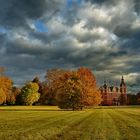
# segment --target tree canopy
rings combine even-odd
[[[56,91],[56,99],[58,103],[58,106],[63,109],[69,109],[76,110],[80,108],[81,108],[82,104],[82,84],[79,76],[77,72],[69,72],[71,73],[66,73],[61,77],[57,80],[59,81],[59,85]]]
[[[21,95],[22,101],[24,105],[32,105],[33,103],[38,101],[40,96],[39,92],[38,94],[39,87],[37,83],[30,82],[26,84],[21,90]]]
[[[0,76],[0,88],[1,88],[1,92],[5,93],[3,94],[4,96],[6,96],[6,102],[5,103],[8,102],[9,97],[12,91],[12,86],[13,86],[13,83],[11,79],[5,76]],[[4,94],[5,94],[5,95]],[[5,97],[4,98],[5,98]]]

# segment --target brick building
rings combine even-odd
[[[106,83],[106,82],[105,80],[103,86],[100,87],[100,89],[103,101],[102,100],[102,105],[126,105],[127,103],[127,88],[123,77],[123,75],[120,83],[120,86],[115,85],[113,86]]]

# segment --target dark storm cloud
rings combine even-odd
[[[123,38],[127,38],[132,36],[138,32],[138,30],[136,29],[131,29],[131,24],[126,24],[124,25],[117,25],[114,31],[114,33],[118,36]]]
[[[7,27],[8,25],[8,27],[27,26],[26,23],[26,18],[31,18],[35,19],[40,17],[40,15],[41,17],[46,8],[47,7],[46,4],[45,0],[36,1],[32,0],[21,0],[23,1],[15,0],[11,0],[3,1],[1,0],[0,3],[0,23],[5,26]]]
[[[139,65],[140,61],[140,20],[140,4],[139,0],[83,0],[80,4],[77,0],[73,0],[70,5],[64,0],[59,1],[57,0],[7,0],[4,1],[0,0],[0,43],[1,41],[0,50],[0,66],[4,66],[7,67],[7,74],[15,80],[16,84],[25,82],[25,79],[30,80],[35,75],[41,75],[42,78],[44,73],[48,68],[59,67],[69,69],[74,69],[83,66],[90,67],[94,72],[100,84],[106,76],[111,81],[117,80],[119,84],[121,75],[124,75],[129,87],[129,92],[138,90],[140,78],[140,69]],[[46,32],[42,32],[41,23],[46,27]],[[39,25],[36,27],[36,21],[39,21]]]
[[[62,3],[55,0],[51,0],[51,2],[48,0],[7,0],[5,1],[1,0],[0,3],[0,24],[6,27],[12,27],[10,28],[16,27],[14,28],[21,27],[27,27],[28,29],[27,19],[34,19],[34,20],[42,17],[45,12],[47,12],[48,15],[47,16],[56,10],[57,10],[59,3]]]
[[[137,13],[138,14],[140,14],[140,1],[138,0],[134,0],[135,10]]]
[[[89,1],[92,3],[103,4],[111,5],[114,5],[118,2],[115,0],[86,0]],[[118,1],[119,1],[120,0],[118,0]]]
[[[0,33],[0,39],[1,45],[5,42],[6,38],[6,34],[4,33]]]

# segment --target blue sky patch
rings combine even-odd
[[[48,28],[47,27],[41,20],[37,20],[37,22],[36,20],[34,24],[38,32],[48,32]]]
[[[0,33],[6,33],[6,29],[4,27],[0,26]]]

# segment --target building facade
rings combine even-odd
[[[113,86],[106,83],[106,82],[105,80],[103,86],[100,87],[100,89],[102,97],[102,105],[126,105],[127,103],[127,89],[123,76],[122,77],[121,81],[120,86],[115,85]]]

